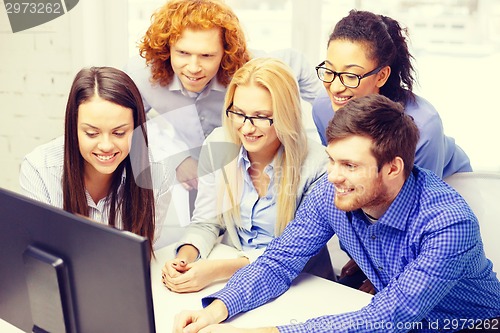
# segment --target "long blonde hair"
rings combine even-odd
[[[300,181],[301,167],[307,155],[307,139],[302,122],[302,113],[299,89],[296,80],[289,67],[279,60],[270,58],[255,58],[236,71],[228,87],[224,103],[224,111],[232,103],[235,91],[240,86],[256,85],[265,89],[271,94],[273,114],[273,124],[278,138],[282,145],[282,153],[276,155],[274,160],[275,182],[277,189],[277,218],[275,228],[275,235],[280,235],[286,226],[294,217],[296,209],[298,185]],[[224,212],[224,217],[219,213],[220,218],[225,220],[232,219],[236,225],[241,225],[239,206],[242,190],[242,177],[235,160],[224,167],[222,171],[224,175],[223,184],[219,184],[221,206],[219,203],[220,213]],[[240,148],[242,143],[234,129],[232,123],[223,111],[222,125],[231,142]]]

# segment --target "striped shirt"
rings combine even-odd
[[[21,164],[19,181],[21,188],[23,194],[31,198],[59,208],[63,208],[63,199],[62,180],[64,160],[64,137],[62,136],[38,147],[26,156]],[[173,168],[169,168],[165,163],[156,162],[151,164],[153,187],[155,202],[156,228],[155,239],[159,236],[161,227],[164,224],[170,199],[170,186],[172,185],[174,177]],[[89,207],[89,218],[97,222],[104,224],[108,224],[110,210],[110,206],[106,197],[95,203],[88,192],[86,191],[87,202]],[[122,180],[118,193],[121,193],[127,176],[124,169]],[[116,227],[122,230],[121,214],[117,214],[117,220]]]
[[[424,332],[437,331],[452,320],[473,320],[498,317],[500,313],[500,283],[490,261],[485,255],[477,219],[463,198],[453,189],[430,171],[416,167],[389,208],[375,224],[370,224],[361,210],[345,213],[334,206],[334,188],[325,177],[312,191],[298,211],[295,220],[290,223],[281,237],[275,239],[259,259],[236,273],[224,289],[202,300],[204,307],[215,298],[219,298],[226,304],[230,318],[238,313],[250,310],[285,292],[309,258],[318,251],[335,233],[378,291],[369,304],[360,310],[343,314],[322,316],[299,324],[277,327],[282,332],[405,332],[414,329]],[[332,300],[338,302],[344,302],[349,300]]]

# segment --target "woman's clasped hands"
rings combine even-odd
[[[162,282],[169,290],[180,293],[195,292],[202,289],[217,279],[217,273],[215,269],[214,260],[206,260],[202,259],[194,262],[189,262],[183,258],[176,258],[166,262],[162,270]]]

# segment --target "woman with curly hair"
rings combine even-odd
[[[251,54],[247,47],[244,32],[236,15],[230,7],[218,0],[170,0],[152,14],[150,27],[139,43],[140,57],[131,58],[126,70],[138,86],[141,92],[149,120],[158,115],[154,121],[160,129],[158,138],[162,141],[163,150],[169,157],[176,167],[177,178],[188,191],[197,188],[197,162],[199,150],[204,140],[215,127],[221,126],[221,115],[226,88],[237,69],[258,54]],[[321,85],[315,77],[314,69],[305,60],[303,55],[293,50],[281,50],[264,55],[279,58],[291,67],[299,84],[302,98],[311,104],[321,89]]]

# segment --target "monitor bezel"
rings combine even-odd
[[[149,242],[147,238],[114,228],[68,212],[0,187],[0,318],[25,331],[32,331],[34,323],[32,317],[29,294],[23,258],[23,254],[31,245],[63,260],[66,264],[74,311],[76,332],[118,331],[123,332],[155,332],[155,326],[151,282]]]

